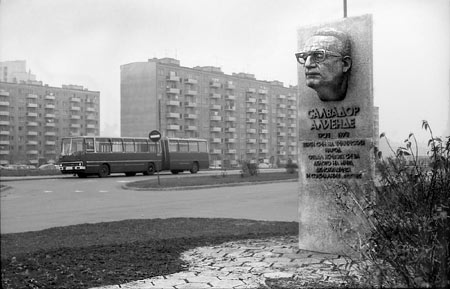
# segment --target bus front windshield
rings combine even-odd
[[[83,138],[64,138],[63,140],[62,138],[61,154],[62,156],[67,155],[74,155],[79,154],[83,152]]]

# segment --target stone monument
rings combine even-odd
[[[298,110],[299,146],[299,248],[308,250],[333,253],[345,253],[348,249],[344,241],[332,228],[338,214],[335,197],[329,188],[340,182],[349,182],[363,184],[372,180],[373,174],[373,110],[372,65],[372,18],[370,14],[357,17],[347,18],[338,21],[300,28],[298,32],[298,51],[295,55],[298,62],[299,105]]]

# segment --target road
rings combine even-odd
[[[270,184],[177,191],[138,191],[122,189],[122,185],[127,182],[155,178],[157,176],[144,176],[126,177],[117,175],[106,178],[91,178],[81,179],[74,177],[68,177],[49,179],[2,182],[12,188],[1,193],[1,234],[39,230],[53,227],[89,223],[105,222],[129,219],[142,219],[184,217],[231,218],[242,218],[258,220],[289,221],[297,221],[297,182],[274,183]],[[171,175],[161,175],[161,182],[170,181]],[[178,177],[186,177],[190,174],[182,174]]]

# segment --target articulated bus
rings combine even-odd
[[[132,138],[126,137],[122,138],[112,137],[79,136],[62,138],[61,145],[61,152],[59,160],[60,171],[64,174],[75,174],[81,178],[91,175],[97,175],[100,177],[105,177],[112,173],[125,173],[126,176],[133,176],[140,172],[146,175],[152,175],[157,171],[168,170],[175,174],[188,170],[192,173],[196,173],[201,169],[209,168],[208,144],[206,139],[162,138],[156,143],[146,138]]]

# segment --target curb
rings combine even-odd
[[[193,186],[173,187],[168,187],[160,188],[156,187],[144,188],[133,187],[133,186],[128,184],[124,184],[122,185],[122,189],[128,190],[141,191],[173,191],[182,190],[203,189],[223,187],[228,187],[243,186],[254,185],[265,184],[276,183],[291,182],[299,180],[297,178],[293,178],[291,179],[282,180],[276,181],[264,181],[252,182],[230,183],[226,184],[206,185]]]

